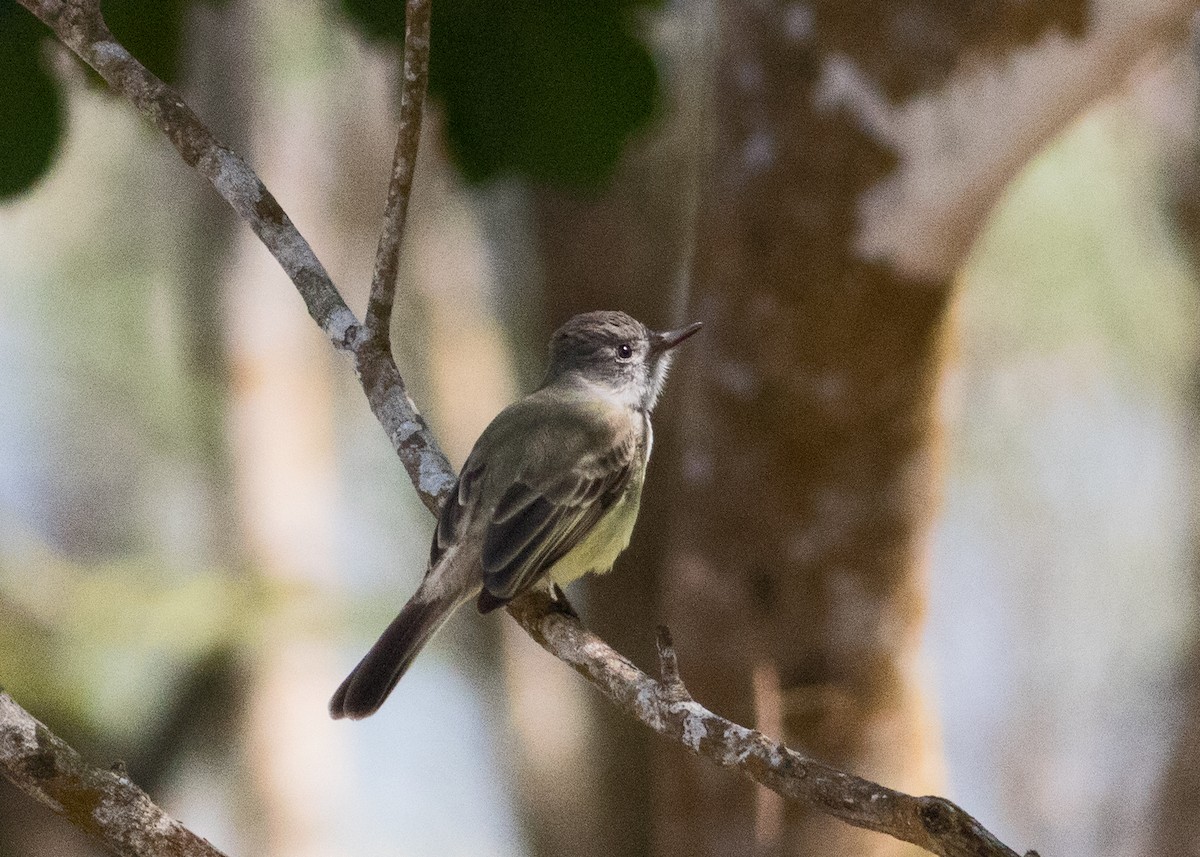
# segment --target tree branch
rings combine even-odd
[[[370,406],[385,429],[425,505],[434,513],[456,477],[409,396],[392,356],[387,331],[395,285],[395,265],[410,190],[427,68],[429,0],[409,0],[401,123],[366,325],[360,325],[303,237],[251,169],[236,154],[218,142],[175,92],[147,71],[113,37],[105,25],[96,0],[18,0],[166,135],[187,163],[201,173],[262,240],[294,282],[311,315],[337,349],[349,352]],[[780,794],[862,828],[882,832],[947,857],[1017,857],[968,814],[942,797],[911,797],[813,761],[758,733],[719,717],[691,699],[682,681],[668,632],[660,630],[661,682],[654,680],[538,592],[512,602],[508,612],[548,651],[574,668],[628,714],[717,764],[737,769]],[[122,854],[219,855],[214,849],[167,817],[121,775],[87,767],[74,751],[0,693],[0,769],[10,780]],[[203,850],[177,850],[168,834]]]
[[[879,832],[916,845],[942,857],[1020,857],[963,810],[943,797],[913,797],[811,760],[760,733],[722,718],[691,699],[681,679],[676,656],[667,628],[659,628],[660,681],[651,678],[570,615],[556,609],[549,595],[537,591],[512,602],[507,610],[539,644],[580,673],[619,708],[657,732],[724,767],[736,769],[784,797],[812,807],[857,827]],[[1037,857],[1036,852],[1027,852],[1026,857]]]
[[[185,162],[203,175],[263,242],[296,286],[308,310],[335,348],[350,354],[371,409],[384,428],[425,505],[433,512],[454,478],[449,463],[410,398],[387,345],[370,337],[351,311],[305,239],[249,166],[232,150],[220,143],[174,90],[148,71],[117,42],[103,20],[97,0],[18,0],[26,8],[49,26],[61,41],[101,75],[113,90],[123,95],[171,141]]]
[[[367,337],[378,340],[382,348],[390,351],[390,323],[397,279],[399,255],[411,192],[422,122],[424,99],[427,87],[430,37],[431,0],[407,0],[399,129],[388,195],[365,319]]]
[[[125,775],[121,766],[106,770],[89,766],[79,754],[18,705],[7,693],[0,691],[0,768],[12,783],[118,854],[133,857],[148,855],[170,855],[174,857],[225,857],[221,852],[168,815]]]

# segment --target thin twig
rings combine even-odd
[[[225,857],[222,853],[167,814],[127,777],[121,762],[106,770],[88,765],[79,754],[18,705],[7,693],[0,691],[0,769],[11,782],[119,855],[126,857],[144,857],[148,855],[171,855],[175,857]]]
[[[422,123],[424,99],[427,88],[430,41],[431,0],[407,0],[399,128],[388,194],[364,323],[367,336],[378,341],[383,349],[390,350],[390,323],[395,294],[399,257],[413,181]]]
[[[252,170],[233,152],[220,144],[174,91],[151,74],[115,41],[102,20],[97,0],[18,0],[168,136],[186,162],[203,174],[263,241],[294,282],[312,316],[338,350],[349,351],[369,404],[390,438],[425,505],[434,513],[455,475],[410,398],[390,352],[386,332],[394,279],[394,262],[387,261],[399,246],[413,162],[403,138],[398,143],[385,228],[393,237],[382,240],[369,311],[372,331],[360,325],[310,248]],[[631,716],[721,765],[737,769],[788,798],[816,808],[856,826],[889,834],[946,857],[1016,857],[969,815],[945,799],[906,795],[814,762],[756,732],[719,717],[691,699],[679,677],[676,657],[666,630],[660,638],[661,682],[656,682],[538,592],[512,603],[508,611],[545,649],[572,666]],[[218,852],[162,814],[141,791],[118,774],[86,767],[77,754],[5,697],[0,695],[0,771],[32,795],[54,807],[75,824],[126,849],[117,853],[217,857]],[[177,828],[180,836],[209,850],[172,850],[153,837]],[[401,136],[419,133],[420,100],[413,101],[414,121],[401,124]],[[428,16],[428,0],[409,0],[409,15],[419,6]],[[124,825],[140,817],[146,826],[130,832]],[[410,34],[419,30],[410,16]]]
[[[680,674],[677,657],[672,638],[668,627],[661,624],[658,628],[657,644],[660,666],[660,680],[663,692],[672,702],[686,702],[692,699],[683,682]]]

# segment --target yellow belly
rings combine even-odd
[[[628,546],[639,509],[644,470],[632,480],[623,499],[615,504],[578,545],[555,564],[548,572],[548,578],[562,587],[590,572],[602,574],[610,570],[617,557]]]

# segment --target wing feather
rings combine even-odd
[[[456,486],[441,511],[431,550],[431,568],[450,546],[471,532],[480,532],[483,584],[478,606],[484,612],[502,605],[534,585],[545,572],[583,541],[600,519],[627,492],[644,439],[615,409],[598,408],[588,398],[563,399],[560,390],[549,407],[538,399],[552,394],[542,390],[511,406],[494,420],[476,443]],[[529,412],[536,407],[536,419]]]
[[[482,468],[468,461],[441,509],[431,546],[429,568],[433,567],[448,547],[459,537],[465,511],[471,499],[471,495],[482,472]]]
[[[509,601],[531,586],[550,568],[580,543],[627,489],[632,468],[628,461],[620,467],[596,473],[588,478],[580,478],[577,472],[564,475],[564,480],[539,492],[526,483],[514,483],[499,502],[485,532],[482,555],[485,591],[491,596],[482,601],[489,609]]]

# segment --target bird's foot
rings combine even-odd
[[[556,583],[552,585],[551,593],[553,598],[552,605],[554,610],[577,620],[580,619],[579,615],[568,599],[561,587]]]

